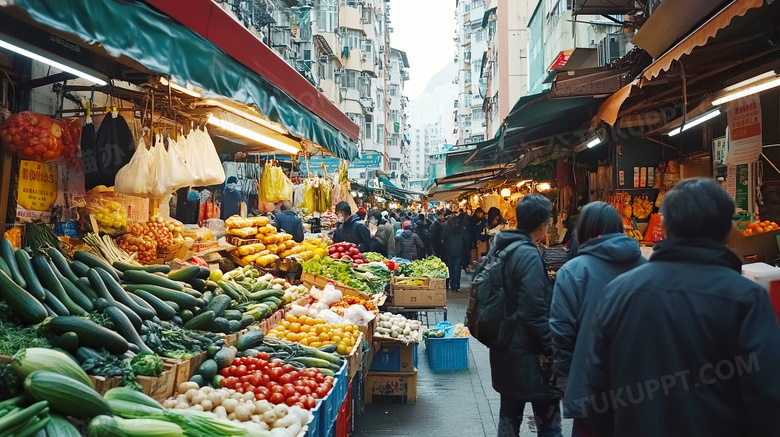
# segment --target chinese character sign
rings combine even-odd
[[[727,109],[729,136],[726,164],[730,165],[749,164],[757,161],[761,153],[762,145],[761,106],[758,95],[752,95],[729,103]]]
[[[20,208],[29,211],[49,211],[56,199],[58,194],[58,173],[56,164],[45,164],[34,161],[20,160],[17,203]]]

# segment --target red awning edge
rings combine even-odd
[[[187,27],[214,44],[230,56],[270,82],[289,96],[354,141],[359,141],[360,127],[347,117],[338,107],[272,50],[228,14],[218,5],[211,0],[146,0],[144,1]]]

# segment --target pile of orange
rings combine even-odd
[[[336,325],[328,324],[325,320],[304,315],[298,317],[291,315],[287,315],[284,320],[266,334],[267,337],[283,339],[316,348],[327,345],[336,344],[338,354],[348,355],[353,349],[360,335],[360,331],[357,325],[351,324]]]
[[[746,227],[742,232],[742,236],[749,236],[771,231],[775,230],[780,228],[777,223],[773,222],[765,221],[759,222],[749,223]]]

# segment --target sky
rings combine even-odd
[[[394,31],[391,35],[391,47],[407,52],[409,64],[410,79],[405,85],[406,95],[411,99],[415,99],[424,89],[429,80],[447,64],[454,62],[455,48],[454,38],[455,22],[454,18],[455,0],[394,0],[390,2],[391,25]]]

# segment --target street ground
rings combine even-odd
[[[479,437],[496,435],[499,412],[499,394],[492,389],[488,349],[475,339],[469,338],[469,370],[453,372],[434,372],[429,368],[424,342],[419,345],[417,404],[366,404],[364,412],[355,417],[355,428],[352,435],[360,437],[379,436],[410,437],[437,436]],[[470,283],[470,275],[464,274],[462,291],[447,294],[448,319],[452,324],[464,322],[469,293],[465,285]],[[531,408],[528,404],[520,435],[524,437],[536,435]],[[571,436],[571,420],[563,420],[563,436]],[[430,326],[434,325],[443,316],[430,313]]]

